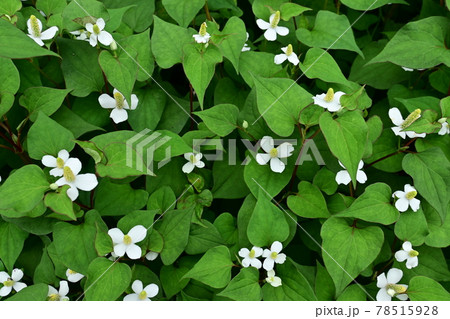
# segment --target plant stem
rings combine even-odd
[[[189,131],[192,131],[194,128],[193,109],[193,103],[194,95],[193,88],[191,83],[189,83],[190,95],[190,127]]]
[[[212,21],[212,17],[211,17],[207,1],[205,1],[205,5],[204,6],[206,17],[208,21]]]

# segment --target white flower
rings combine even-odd
[[[77,174],[81,171],[82,165],[79,159],[75,158],[69,158],[65,163],[63,170],[63,176],[54,183],[59,186],[68,185],[71,187],[67,190],[67,194],[72,201],[75,201],[79,195],[78,189],[85,191],[90,191],[94,189],[98,184],[95,174],[87,173],[89,174]]]
[[[284,47],[280,49],[284,52],[283,54],[279,54],[274,57],[274,63],[277,64],[282,64],[286,59],[290,62],[295,65],[298,65],[299,61],[298,57],[293,51],[292,45],[290,44],[286,47]]]
[[[43,46],[44,44],[45,43],[41,40],[48,40],[53,38],[58,31],[58,27],[54,26],[53,26],[46,30],[47,31],[42,32],[42,22],[33,15],[31,15],[29,19],[27,21],[28,32],[28,36],[35,41],[38,45]]]
[[[284,253],[280,253],[283,247],[281,243],[279,241],[275,241],[271,246],[270,251],[269,249],[265,249],[262,255],[262,257],[266,258],[263,264],[263,268],[268,271],[272,270],[274,267],[275,263],[279,264],[283,264],[284,263],[286,259],[286,255]]]
[[[414,197],[418,196],[417,195],[417,192],[415,188],[409,184],[404,185],[404,191],[395,191],[392,196],[393,198],[397,198],[397,201],[395,202],[395,206],[400,212],[404,212],[407,210],[409,205],[413,211],[416,212],[419,208],[420,204],[420,200]]]
[[[342,184],[347,185],[350,183],[351,179],[350,175],[341,162],[339,160],[339,165],[345,169],[340,171],[336,174],[336,177],[335,179],[338,184]],[[357,169],[356,179],[358,183],[364,184],[367,180],[367,175],[361,170],[364,164],[365,163],[361,160],[358,165],[358,171]]]
[[[120,229],[116,228],[110,229],[108,233],[112,240],[114,245],[114,252],[117,256],[121,257],[127,254],[130,259],[138,259],[141,257],[142,251],[140,247],[136,243],[140,242],[145,239],[147,233],[147,229],[141,225],[137,225],[130,230],[126,236]]]
[[[241,52],[244,52],[249,51],[252,49],[247,45],[249,44],[245,43],[242,49],[241,48]],[[249,38],[249,34],[247,31],[246,35],[247,39],[246,37],[246,43],[247,42]]]
[[[105,31],[104,30],[105,26],[105,22],[102,18],[98,18],[100,19],[97,19],[95,24],[89,23],[86,24],[86,30],[90,33],[89,42],[92,47],[96,46],[98,42],[106,46],[109,46],[113,40],[112,36],[109,32]]]
[[[145,255],[145,257],[146,259],[150,261],[151,261],[155,260],[158,256],[159,254],[158,252],[150,251]]]
[[[419,253],[415,250],[412,249],[412,245],[409,241],[405,241],[402,246],[403,249],[398,251],[395,253],[395,257],[398,262],[402,262],[406,260],[407,260],[406,265],[407,269],[411,269],[418,266],[418,257]]]
[[[159,290],[159,287],[155,284],[150,284],[143,288],[143,283],[139,280],[135,280],[132,285],[132,290],[135,292],[132,294],[130,294],[124,297],[123,301],[152,301],[149,299],[154,297],[158,294]]]
[[[403,70],[409,72],[411,72],[415,70],[412,68],[402,67]],[[416,70],[421,71],[426,70],[424,68],[422,69],[418,69]]]
[[[254,246],[251,250],[246,249],[248,248],[243,248],[238,252],[239,256],[244,258],[242,261],[242,266],[246,268],[250,266],[260,269],[262,265],[261,261],[256,258],[261,257],[263,253],[263,249],[259,247]]]
[[[391,128],[395,135],[402,137],[404,140],[408,136],[409,138],[413,138],[418,137],[422,138],[426,136],[426,133],[422,133],[418,134],[413,131],[403,131],[415,121],[421,117],[421,110],[417,109],[414,111],[404,120],[398,108],[391,108],[388,113],[391,120],[396,126]]]
[[[53,287],[49,285],[48,288],[48,293],[47,300],[50,301],[69,301],[69,297],[68,299],[67,295],[69,292],[68,282],[66,281],[60,281],[59,290],[60,291],[57,290]]]
[[[23,278],[23,271],[19,269],[13,269],[11,276],[7,275],[9,274],[5,272],[4,271],[0,272],[0,282],[3,286],[0,290],[0,297],[4,297],[10,294],[13,288],[16,292],[18,292],[28,286],[24,283],[18,281]]]
[[[193,36],[196,42],[199,43],[208,43],[210,38],[210,34],[206,32],[207,25],[206,22],[203,22],[200,27],[199,33],[194,35]]]
[[[122,122],[127,121],[128,117],[127,109],[135,110],[138,104],[138,97],[134,94],[131,95],[131,108],[128,103],[122,94],[116,88],[113,91],[113,98],[107,94],[103,94],[99,96],[98,100],[101,106],[106,109],[113,109],[109,115],[116,124]]]
[[[89,43],[90,34],[89,32],[83,29],[79,30],[78,30],[70,32],[70,34],[75,35],[77,40],[81,40],[88,41]]]
[[[407,285],[401,284],[397,284],[401,279],[404,273],[399,269],[393,268],[388,271],[387,276],[383,273],[377,277],[377,287],[380,288],[379,292],[377,293],[376,300],[379,301],[391,301],[392,297],[396,297],[399,299],[404,301],[408,299],[408,295],[405,293],[408,287]]]
[[[275,271],[272,269],[267,272],[267,276],[266,281],[267,282],[274,287],[278,287],[282,285],[281,279],[279,277],[275,276]]]
[[[62,150],[58,152],[58,156],[56,158],[53,156],[49,155],[45,155],[43,156],[41,161],[44,166],[53,168],[49,173],[53,176],[58,177],[63,176],[65,163],[69,160],[69,153],[68,151],[63,149],[64,150]]]
[[[75,283],[79,281],[83,278],[84,278],[84,275],[81,274],[74,271],[70,269],[67,269],[66,274],[67,279],[68,277],[68,281]]]
[[[202,155],[203,157],[202,153],[196,153],[198,154],[192,153],[184,153],[184,158],[189,161],[183,165],[182,170],[185,173],[189,173],[193,171],[195,167],[202,168],[205,166],[205,163],[201,161]]]
[[[275,41],[278,33],[281,36],[285,36],[289,34],[289,29],[286,27],[278,26],[278,24],[280,20],[280,11],[277,11],[271,15],[269,19],[269,23],[261,19],[257,19],[256,23],[260,29],[265,30],[264,37],[269,41]]]
[[[334,112],[339,111],[342,107],[340,103],[340,100],[341,96],[345,95],[345,93],[341,91],[336,92],[331,88],[329,88],[327,92],[328,93],[323,93],[312,97],[315,105],[318,105],[326,109],[330,112]]]
[[[292,155],[294,148],[291,143],[285,142],[283,143],[276,148],[274,146],[274,141],[272,137],[268,136],[264,136],[261,140],[260,146],[266,153],[267,154],[259,153],[256,156],[256,160],[258,164],[263,165],[267,164],[270,160],[270,167],[273,172],[280,173],[284,171],[285,167],[285,163],[280,159],[288,157]]]
[[[443,135],[450,134],[450,126],[448,122],[447,123],[447,118],[443,118],[438,121],[440,124],[441,122],[441,128],[438,133],[439,135]]]

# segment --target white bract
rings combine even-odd
[[[280,11],[277,11],[271,15],[269,19],[269,23],[261,19],[257,19],[256,23],[260,29],[265,30],[264,37],[269,41],[275,41],[277,37],[277,34],[281,36],[285,36],[289,34],[289,30],[287,27],[277,26],[280,21]]]
[[[345,169],[340,171],[336,174],[336,177],[335,179],[338,184],[342,184],[347,185],[351,182],[351,178],[350,175],[343,164],[339,161],[339,165]],[[367,177],[366,173],[362,170],[364,164],[365,163],[361,160],[358,165],[358,169],[357,171],[356,178],[357,182],[363,184],[367,181]]]
[[[53,38],[58,31],[58,27],[54,26],[50,27],[50,28],[43,32],[42,31],[42,22],[33,15],[32,14],[28,20],[27,19],[28,36],[35,41],[38,45],[43,46],[44,44],[45,43],[41,40],[48,40]]]
[[[241,52],[244,52],[249,51],[252,49],[247,45],[249,44],[245,43],[242,49],[241,48]],[[246,43],[247,42],[249,38],[249,34],[247,31],[246,36]]]
[[[238,253],[239,256],[243,258],[242,263],[243,267],[247,268],[247,267],[251,266],[256,268],[259,269],[262,267],[262,262],[257,258],[263,255],[263,249],[259,247],[253,246],[251,250],[249,250],[246,248],[242,248]]]
[[[442,118],[437,122],[441,123],[441,128],[438,133],[438,135],[443,135],[450,134],[450,126],[448,122],[447,123],[447,118]]]
[[[67,276],[68,281],[75,283],[79,281],[83,278],[84,278],[84,275],[81,274],[74,271],[70,269],[67,269],[66,274],[66,278]]]
[[[203,156],[202,153],[196,153],[198,154],[192,153],[186,153],[185,152],[184,157],[188,162],[183,165],[182,170],[185,173],[189,173],[193,171],[195,167],[202,168],[205,166],[205,163],[201,160]]]
[[[395,257],[398,262],[402,262],[406,260],[406,268],[411,269],[418,266],[418,258],[419,252],[416,252],[418,251],[412,249],[412,245],[409,241],[405,241],[402,246],[403,249],[398,251],[395,253]]]
[[[158,252],[150,251],[145,255],[145,257],[146,259],[150,261],[151,261],[155,260],[158,256],[159,254]]]
[[[58,177],[63,176],[65,163],[69,160],[69,152],[66,150],[62,150],[58,152],[58,156],[56,157],[49,155],[45,155],[43,156],[41,161],[44,166],[53,168],[49,173],[53,176]]]
[[[114,245],[114,252],[117,256],[121,257],[126,254],[131,259],[140,259],[142,252],[142,250],[136,243],[140,242],[145,239],[147,233],[147,229],[141,225],[137,225],[130,230],[127,235],[124,235],[122,231],[118,228],[109,229],[108,233],[112,240]]]
[[[387,276],[383,273],[377,277],[377,287],[380,288],[379,292],[377,293],[376,300],[379,301],[391,301],[394,296],[399,299],[404,301],[408,299],[408,295],[406,293],[408,286],[403,284],[397,284],[401,279],[404,273],[399,269],[393,268],[388,271]]]
[[[409,72],[411,72],[415,70],[412,68],[402,67],[403,70]],[[418,71],[422,71],[426,69],[417,69]]]
[[[67,194],[72,201],[75,201],[79,195],[78,189],[85,191],[90,191],[95,188],[98,184],[98,182],[95,174],[88,173],[86,174],[79,174],[80,170],[81,172],[82,165],[78,158],[69,158],[65,163],[63,170],[63,176],[54,183],[59,186],[68,185],[71,187],[67,190]]]
[[[81,30],[78,30],[70,32],[70,34],[75,35],[75,38],[78,40],[88,41],[89,43],[90,34],[89,32],[83,29],[79,29]]]
[[[115,89],[113,91],[113,98],[107,94],[103,94],[99,96],[98,100],[101,106],[106,109],[113,109],[110,114],[111,119],[117,124],[126,121],[128,118],[128,114],[126,110],[135,110],[138,104],[138,97],[134,94],[131,95],[131,107],[127,102],[122,93]]]
[[[395,191],[392,196],[393,198],[397,198],[397,201],[395,202],[395,206],[400,212],[404,212],[407,210],[409,205],[413,211],[416,212],[419,208],[420,204],[420,200],[414,197],[418,196],[417,195],[417,192],[415,188],[409,184],[404,185],[404,191]]]
[[[388,113],[391,120],[396,126],[391,128],[395,135],[402,137],[404,140],[408,136],[409,138],[413,138],[418,137],[422,138],[426,136],[426,133],[422,133],[418,134],[413,131],[403,131],[408,127],[414,122],[421,117],[421,110],[417,109],[414,111],[404,120],[398,108],[391,108]]]
[[[275,276],[275,271],[272,269],[267,272],[267,276],[266,281],[267,282],[274,287],[278,287],[282,285],[281,278]]]
[[[155,284],[151,284],[147,285],[144,289],[142,281],[138,280],[135,280],[132,285],[132,290],[135,292],[124,297],[123,301],[151,301],[150,297],[151,298],[155,297],[158,293],[159,291],[159,287]]]
[[[0,289],[0,297],[4,297],[10,294],[13,289],[17,292],[18,292],[28,286],[25,283],[19,282],[23,277],[23,271],[19,269],[13,269],[13,270],[10,277],[8,273],[7,273],[3,271],[0,272],[0,284],[4,286]]]
[[[89,42],[92,47],[96,46],[98,42],[106,46],[109,46],[113,40],[113,39],[112,35],[108,32],[104,30],[105,26],[105,21],[101,18],[100,18],[96,20],[95,24],[89,23],[86,24],[86,30],[90,33],[89,36]]]
[[[270,160],[270,167],[273,172],[280,173],[284,171],[285,167],[285,163],[280,159],[286,158],[292,155],[294,148],[290,143],[286,142],[282,143],[278,147],[274,148],[274,141],[272,137],[268,136],[264,136],[261,140],[260,144],[262,149],[267,153],[258,153],[256,156],[256,160],[258,164],[262,165],[266,165]]]
[[[321,106],[322,107],[326,109],[330,112],[334,112],[339,111],[342,107],[340,103],[340,100],[341,96],[345,95],[345,93],[341,91],[336,92],[331,88],[329,88],[327,92],[328,93],[323,93],[312,97],[315,105]]]
[[[263,268],[268,271],[272,270],[274,267],[275,263],[279,264],[283,264],[284,263],[286,259],[286,255],[284,253],[280,253],[283,247],[281,243],[279,241],[275,241],[271,246],[270,251],[269,249],[265,249],[262,255],[262,257],[266,258],[263,264]]]
[[[196,42],[199,43],[204,43],[204,44],[208,43],[211,36],[210,35],[206,30],[207,26],[206,22],[203,22],[200,27],[199,33],[194,35],[193,36]]]
[[[66,281],[60,281],[59,290],[57,290],[53,287],[49,285],[48,288],[48,293],[47,300],[50,301],[69,301],[69,297],[68,299],[67,295],[69,292],[68,282]]]
[[[282,64],[286,59],[290,62],[295,65],[298,65],[299,61],[299,59],[297,55],[293,52],[293,49],[291,44],[290,44],[286,47],[284,47],[280,49],[284,52],[283,54],[279,54],[274,57],[274,63],[277,64]]]

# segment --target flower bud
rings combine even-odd
[[[51,190],[55,190],[59,188],[59,186],[55,183],[51,183],[53,184],[49,184],[51,185],[49,186]]]
[[[247,121],[245,120],[244,120],[242,125],[244,129],[247,129],[249,125]]]
[[[113,40],[110,45],[110,47],[112,51],[116,51],[118,47],[117,48],[117,44],[116,41]]]

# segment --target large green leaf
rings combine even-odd
[[[450,29],[450,21],[445,17],[434,16],[409,23],[402,27],[389,42],[381,53],[371,60],[370,63],[383,62],[388,61],[398,65],[413,69],[424,68],[430,68],[442,63],[450,67],[450,52],[444,43]]]
[[[381,183],[370,184],[365,190],[364,193],[357,198],[348,209],[340,213],[336,214],[336,216],[343,217],[351,217],[361,219],[366,221],[388,225],[397,221],[400,215],[397,209],[391,204],[392,196],[391,188],[387,184]]]
[[[182,278],[191,278],[199,281],[213,288],[223,288],[230,282],[231,276],[232,263],[230,253],[228,248],[224,246],[218,246],[208,250],[189,272],[187,272]]]
[[[13,297],[8,298],[7,301],[46,301],[48,293],[48,286],[47,284],[39,283],[25,288],[20,291],[12,296]]]
[[[285,137],[289,136],[293,133],[295,126],[298,123],[300,111],[312,102],[312,95],[300,86],[294,81],[290,79],[264,78],[255,76],[253,80],[256,88],[258,110],[272,131],[278,135]]]
[[[205,0],[162,0],[162,3],[168,14],[182,27],[187,27],[194,19],[197,14],[205,4]]]
[[[73,203],[66,193],[70,186],[65,185],[57,192],[49,192],[45,197],[44,202],[46,206],[56,213],[69,217],[72,220],[76,220],[76,216],[73,207]]]
[[[320,118],[319,123],[328,145],[332,153],[338,158],[348,171],[352,179],[354,185],[356,185],[356,174],[358,167],[358,165],[363,155],[368,138],[368,127],[364,119],[359,111],[349,111],[339,116],[337,119],[333,119],[332,115],[328,112],[323,113]]]
[[[235,105],[229,104],[220,104],[213,107],[200,112],[195,112],[205,123],[208,128],[213,132],[220,136],[225,136],[229,134],[236,128],[238,124],[237,122],[239,114],[239,109]]]
[[[254,76],[265,77],[263,78],[276,77],[281,77],[286,76],[286,72],[282,72],[282,66],[277,64],[273,63],[274,59],[274,54],[266,52],[247,51],[249,52],[244,52],[240,55],[239,66],[239,72],[244,80],[250,87],[254,87]]]
[[[309,218],[326,218],[330,217],[325,199],[320,191],[318,187],[306,181],[301,181],[298,186],[298,192],[296,195],[292,195],[288,197],[287,202],[288,207],[296,214],[299,216]]]
[[[404,157],[402,165],[405,172],[412,176],[414,182],[414,186],[417,190],[419,195],[426,199],[436,210],[441,217],[441,220],[444,221],[446,217],[448,204],[450,200],[450,163],[441,149],[437,148],[431,148],[419,153],[408,154]]]
[[[14,14],[15,12],[21,9],[22,5],[21,1],[19,0],[3,0],[0,4],[0,15],[2,15],[6,14],[9,16],[15,15]]]
[[[410,300],[415,301],[450,301],[450,293],[443,287],[437,282],[429,278],[422,276],[416,276],[410,280],[408,289],[407,293]]]
[[[0,238],[3,238],[0,242],[0,258],[10,273],[14,269],[14,265],[16,261],[23,249],[25,240],[29,234],[21,229],[17,226],[11,223],[0,221]]]
[[[411,210],[401,213],[399,218],[395,225],[394,231],[396,236],[400,239],[406,241],[410,241],[414,245],[422,245],[428,233],[427,225],[427,221],[421,208],[416,213]]]
[[[246,41],[246,30],[244,22],[236,16],[232,16],[227,22],[221,34],[222,39],[219,43],[219,46],[223,54],[233,65],[236,71],[239,72],[239,63],[240,59],[241,51]]]
[[[92,261],[87,272],[87,280],[85,286],[85,300],[92,301],[108,301],[117,300],[128,287],[130,285],[131,277],[131,269],[127,264],[114,262],[102,257],[100,257]]]
[[[26,108],[29,112],[30,120],[35,121],[40,111],[48,116],[52,115],[53,113],[57,111],[62,104],[66,96],[71,90],[62,90],[45,87],[33,87],[26,90],[19,100],[19,103]]]
[[[352,227],[345,219],[335,218],[329,218],[323,225],[321,231],[323,255],[325,265],[335,284],[337,294],[341,293],[345,287],[373,262],[381,250],[384,240],[383,232],[379,227],[373,226],[362,228],[358,226]]]
[[[362,53],[355,41],[351,27],[346,15],[339,15],[330,11],[321,10],[317,14],[314,27],[310,32],[308,29],[302,28],[297,29],[296,34],[299,41],[304,43],[309,46],[313,47],[350,50],[359,54],[362,55]]]
[[[129,51],[137,53],[135,60],[137,63],[138,69],[137,77],[136,77],[138,81],[144,81],[150,78],[154,68],[154,58],[151,51],[150,34],[150,29],[148,29],[141,33],[132,35],[128,37],[121,39],[118,43],[123,47],[125,51],[129,52]]]
[[[397,3],[402,4],[407,4],[405,1],[401,0],[379,0],[375,1],[371,0],[341,0],[342,3],[347,6],[355,10],[365,11],[372,10],[385,5],[388,4],[393,4]]]
[[[259,284],[259,274],[258,270],[252,267],[247,268],[243,268],[230,282],[225,289],[218,294],[218,296],[222,296],[238,301],[261,301],[262,295],[261,288]]]

